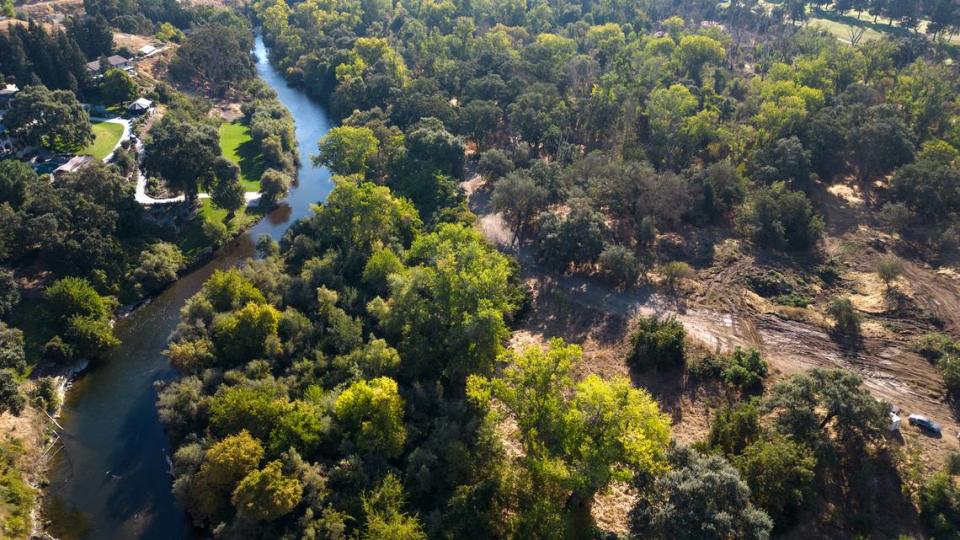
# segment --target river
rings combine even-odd
[[[174,540],[193,536],[187,518],[171,493],[168,459],[170,448],[155,408],[155,382],[171,379],[175,374],[162,352],[177,323],[180,309],[188,298],[195,294],[213,271],[234,266],[254,253],[254,241],[264,233],[278,239],[293,221],[309,214],[311,205],[323,200],[333,187],[327,169],[313,166],[308,156],[315,151],[317,142],[331,127],[325,111],[302,92],[288,86],[280,73],[269,63],[264,43],[258,35],[255,44],[258,75],[278,93],[280,99],[295,119],[301,166],[296,184],[281,205],[244,234],[225,247],[208,264],[183,277],[147,305],[117,323],[115,330],[123,344],[111,351],[103,363],[81,377],[69,391],[62,411],[63,445],[53,460],[47,494],[51,531],[62,538]]]

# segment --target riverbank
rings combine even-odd
[[[297,119],[295,130],[300,166],[297,183],[285,199],[256,224],[212,255],[206,263],[189,272],[156,297],[116,323],[116,332],[124,343],[109,353],[103,362],[76,381],[65,400],[61,422],[64,428],[63,449],[52,459],[49,487],[46,492],[48,508],[56,509],[49,531],[54,534],[85,528],[89,538],[148,538],[169,539],[190,537],[190,527],[172,495],[167,459],[169,453],[166,437],[156,412],[154,383],[167,381],[175,374],[162,353],[179,318],[179,310],[215,270],[232,267],[255,254],[255,240],[264,233],[278,240],[293,221],[310,214],[312,205],[323,200],[332,186],[328,170],[311,165],[309,154],[331,125],[323,109],[299,91],[288,87],[282,77],[268,62],[266,48],[258,37],[256,45],[257,73],[278,95],[280,103]]]

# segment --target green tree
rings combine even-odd
[[[827,312],[834,321],[834,330],[842,336],[852,338],[856,338],[860,335],[861,329],[861,318],[848,298],[837,298],[832,300],[828,306]]]
[[[403,401],[399,395],[396,382],[387,377],[380,377],[369,381],[361,380],[353,383],[338,396],[334,406],[334,412],[337,419],[358,449],[365,452],[379,452],[389,457],[395,457],[401,453],[406,437],[406,430],[403,420]]]
[[[299,503],[302,497],[303,487],[299,479],[283,476],[281,461],[271,461],[263,469],[251,471],[239,482],[233,492],[232,501],[240,515],[255,521],[273,521],[290,513]]]
[[[286,194],[293,182],[290,175],[276,169],[271,168],[266,170],[260,178],[262,198],[260,203],[273,204]]]
[[[270,305],[250,302],[238,311],[216,319],[211,330],[214,345],[221,363],[228,365],[236,365],[271,354],[279,346],[277,335],[280,313]]]
[[[600,255],[598,261],[601,268],[608,281],[620,287],[627,288],[633,286],[639,278],[641,273],[640,264],[632,251],[625,247],[620,245],[608,245]]]
[[[131,276],[146,295],[157,291],[176,280],[178,273],[182,268],[185,262],[185,258],[178,247],[174,244],[163,242],[158,242],[151,245],[145,250],[140,253],[138,265]]]
[[[724,382],[738,388],[747,390],[757,387],[763,380],[767,374],[768,369],[767,364],[756,349],[751,348],[746,350],[737,347],[731,355],[726,366],[722,370],[721,376]]]
[[[117,103],[126,102],[136,98],[139,88],[136,82],[126,71],[119,69],[109,69],[103,75],[99,83],[99,90],[101,98],[108,103]]]
[[[537,184],[527,171],[515,171],[508,174],[496,182],[491,198],[491,202],[495,210],[503,214],[513,232],[513,243],[517,241],[522,231],[540,211],[546,207],[548,194],[546,190]]]
[[[31,167],[25,162],[17,160],[2,160],[0,164],[0,203],[8,203],[14,209],[20,209],[27,200],[29,191],[38,183],[38,177]]]
[[[893,283],[897,280],[904,270],[904,265],[903,261],[894,255],[884,255],[877,263],[876,268],[876,272],[878,276],[884,283],[888,290],[891,288]]]
[[[777,522],[795,512],[803,509],[805,503],[813,497],[813,485],[817,460],[809,448],[779,434],[756,441],[745,447],[740,455],[734,457],[732,461],[750,488],[752,501],[766,512]]]
[[[923,484],[920,493],[920,515],[925,527],[933,538],[956,539],[958,534],[957,523],[960,523],[960,489],[953,478],[946,472],[939,472]]]
[[[230,497],[239,482],[256,469],[264,454],[261,444],[246,431],[242,431],[237,434],[226,437],[210,446],[205,453],[199,470],[192,479],[190,493],[190,504],[184,505],[197,517],[212,522],[226,510]]]
[[[708,64],[719,64],[723,62],[726,55],[726,51],[721,43],[710,37],[702,35],[689,35],[682,38],[676,51],[677,60],[684,68],[687,74],[692,77],[695,83],[699,85],[701,81],[701,77],[704,66]]]
[[[113,33],[107,20],[102,15],[98,14],[94,16],[72,17],[67,21],[67,33],[77,44],[88,59],[96,59],[109,54],[113,48]]]
[[[177,53],[170,66],[170,73],[177,79],[200,85],[207,85],[217,92],[221,92],[254,75],[254,62],[251,54],[252,46],[252,34],[248,27],[219,24],[206,24],[198,26],[177,50]]]
[[[389,473],[377,488],[364,494],[362,498],[362,504],[365,520],[363,531],[360,537],[366,540],[423,540],[427,538],[417,517],[409,515],[404,512],[405,505],[403,487],[399,479],[394,474]]]
[[[175,189],[182,190],[190,200],[195,199],[203,183],[213,175],[212,169],[216,159],[220,155],[219,138],[216,129],[206,124],[196,124],[167,116],[154,124],[147,141],[143,163],[144,172],[163,177]]]
[[[660,319],[655,316],[640,318],[631,333],[630,338],[632,351],[628,361],[634,369],[645,369],[650,367],[663,368],[675,368],[685,366],[685,331],[682,323],[673,317]]]
[[[228,217],[245,205],[245,192],[240,180],[240,170],[238,166],[225,158],[217,157],[212,165],[214,178],[212,181],[213,187],[211,198],[215,205],[228,211]]]
[[[314,164],[327,166],[334,174],[341,175],[359,174],[364,175],[370,169],[372,161],[377,155],[379,147],[379,142],[372,130],[366,127],[339,126],[331,129],[322,137],[318,144],[319,154],[313,157]]]
[[[12,271],[0,267],[0,318],[4,317],[14,309],[20,300],[20,295],[19,286]]]
[[[239,308],[249,303],[266,303],[262,292],[237,269],[233,268],[226,270],[216,270],[204,284],[202,293],[211,303],[214,309],[221,312]]]
[[[780,431],[814,448],[836,444],[842,450],[847,450],[851,456],[859,456],[863,446],[868,443],[881,440],[888,425],[888,405],[873,398],[857,375],[843,370],[814,369],[776,384],[764,402],[764,409],[774,414],[776,424]]]
[[[22,412],[26,405],[26,400],[19,390],[19,385],[16,378],[16,374],[11,369],[0,369],[0,415],[9,412],[15,416],[19,416]]]
[[[9,108],[4,117],[4,124],[24,143],[61,151],[73,151],[81,149],[94,140],[89,118],[72,92],[65,90],[48,90],[45,86],[35,85],[24,88],[10,101]]]
[[[729,538],[768,539],[774,524],[767,514],[753,506],[750,501],[750,489],[737,472],[723,457],[715,455],[701,455],[690,449],[678,448],[671,454],[671,470],[657,479],[646,489],[631,513],[631,533],[642,538],[692,540],[721,540]]]

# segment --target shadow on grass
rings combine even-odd
[[[885,23],[880,21],[874,22],[871,16],[867,16],[871,18],[858,19],[856,16],[828,11],[815,10],[810,14],[815,18],[824,19],[833,22],[850,26],[866,28],[882,34],[888,34],[902,36],[911,35],[912,32],[904,28]]]

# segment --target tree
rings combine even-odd
[[[854,124],[849,137],[849,146],[851,150],[851,159],[857,169],[860,181],[865,182],[889,173],[898,167],[910,162],[913,158],[914,152],[913,136],[910,130],[896,114],[883,105],[868,109],[865,119]]]
[[[347,435],[358,449],[364,452],[380,452],[389,457],[395,457],[401,453],[406,437],[406,429],[403,422],[403,401],[399,395],[396,382],[387,377],[380,377],[369,381],[361,380],[352,384],[339,395],[334,406],[334,413],[337,420],[343,427]]]
[[[199,519],[214,522],[225,510],[231,495],[239,482],[256,469],[264,454],[261,443],[245,430],[233,435],[226,437],[210,446],[205,452],[202,465],[190,481],[189,500],[185,507]]]
[[[598,260],[600,266],[607,279],[619,287],[629,287],[635,284],[640,276],[640,265],[632,251],[621,245],[608,245],[601,253]]]
[[[113,33],[107,20],[102,15],[98,14],[94,16],[72,17],[67,21],[67,33],[77,44],[89,60],[109,55],[113,48]]]
[[[903,261],[894,255],[885,255],[877,262],[876,271],[878,276],[889,290],[894,283],[904,271],[904,265]]]
[[[250,302],[238,311],[216,319],[211,330],[214,345],[221,363],[228,365],[238,365],[254,359],[262,358],[278,347],[277,335],[280,313],[271,305]]]
[[[45,291],[45,309],[54,321],[54,327],[75,352],[82,356],[95,356],[119,344],[119,340],[115,337],[109,318],[117,302],[112,298],[100,296],[88,281],[82,278],[68,277],[57,281]]]
[[[494,182],[514,170],[515,167],[513,162],[504,150],[494,148],[486,151],[481,154],[477,167],[477,171],[483,176],[488,183]]]
[[[463,108],[460,114],[460,122],[463,132],[470,135],[476,143],[476,149],[478,154],[487,136],[487,134],[497,129],[501,119],[503,112],[495,102],[484,100],[472,100]]]
[[[173,76],[181,80],[201,85],[209,85],[214,90],[220,92],[254,75],[254,64],[251,53],[252,47],[252,34],[248,28],[219,24],[210,24],[197,27],[177,50],[177,54],[171,63],[170,71]]]
[[[684,68],[687,74],[692,77],[695,83],[699,86],[703,67],[708,64],[720,64],[724,60],[726,53],[722,44],[711,37],[700,35],[689,35],[682,38],[676,51],[677,60]]]
[[[339,126],[331,129],[322,137],[318,144],[319,154],[313,157],[314,164],[327,166],[334,174],[341,175],[359,174],[364,175],[370,167],[373,159],[378,154],[379,142],[372,130],[366,127]]]
[[[804,504],[813,496],[813,485],[817,461],[809,447],[781,435],[774,435],[756,441],[745,447],[740,455],[733,457],[733,463],[750,488],[752,501],[777,522],[804,508]]]
[[[123,103],[135,99],[138,93],[139,88],[136,82],[126,71],[114,68],[106,71],[100,80],[99,85],[99,90],[101,98],[108,103]]]
[[[660,271],[664,277],[664,281],[669,291],[675,294],[679,286],[684,279],[688,279],[694,276],[694,272],[688,263],[681,261],[672,261],[660,266]]]
[[[763,380],[767,374],[768,367],[758,351],[752,348],[745,350],[737,347],[731,355],[726,366],[722,370],[721,376],[724,382],[738,388],[748,390],[757,387]]]
[[[243,208],[245,201],[245,192],[240,180],[240,170],[237,165],[223,157],[217,157],[212,166],[214,178],[211,199],[215,205],[228,211],[228,217],[232,216],[236,210]]]
[[[70,151],[79,150],[94,140],[89,118],[72,92],[65,90],[49,90],[43,86],[27,86],[10,101],[9,108],[4,117],[4,124],[24,143],[61,151]]]
[[[14,415],[19,416],[26,405],[26,400],[19,390],[19,386],[13,371],[9,369],[0,369],[0,415],[8,411]]]
[[[19,303],[20,299],[19,285],[15,279],[13,272],[4,268],[0,267],[0,319],[10,313],[13,309]]]
[[[178,273],[185,263],[185,258],[178,247],[174,244],[163,242],[151,244],[148,249],[140,252],[139,263],[131,276],[146,295],[159,290],[176,280]]]
[[[793,250],[808,250],[815,246],[823,230],[823,221],[814,211],[808,198],[801,192],[788,190],[782,182],[777,182],[772,186],[761,191],[755,195],[752,202],[742,216],[756,240],[774,248]]]
[[[634,388],[628,380],[622,378],[606,381],[592,374],[574,386],[570,371],[582,358],[581,348],[554,338],[546,351],[538,346],[531,346],[520,352],[508,351],[499,359],[505,369],[493,380],[472,375],[468,382],[468,394],[485,409],[492,410],[491,397],[503,406],[517,424],[525,456],[521,461],[539,486],[535,488],[546,497],[564,497],[554,502],[577,521],[588,515],[594,496],[616,479],[625,480],[636,474],[657,474],[665,469],[665,452],[670,436],[670,422],[646,391]]]
[[[26,358],[24,352],[24,340],[22,331],[16,328],[8,327],[5,322],[0,321],[0,369],[9,369],[20,372],[26,368]]]
[[[266,302],[262,292],[236,268],[225,270],[216,270],[204,284],[202,291],[203,296],[212,304],[213,309],[220,312],[228,311],[242,307],[250,303],[262,304]]]
[[[769,538],[774,524],[767,514],[753,506],[750,501],[750,489],[737,472],[723,457],[715,455],[702,455],[688,448],[675,448],[671,455],[671,470],[656,480],[646,489],[631,513],[631,533],[642,538],[692,540],[722,540],[728,538],[739,538],[760,540]]]
[[[591,208],[585,200],[577,200],[570,203],[571,209],[565,218],[559,218],[555,213],[546,213],[541,220],[538,236],[538,245],[541,257],[548,266],[565,271],[572,263],[589,264],[596,260],[602,252],[607,229],[603,215]]]
[[[861,318],[854,308],[850,300],[846,298],[837,298],[832,300],[828,306],[828,313],[834,320],[834,330],[842,336],[853,338],[859,337],[860,333]]]
[[[496,182],[491,199],[491,203],[496,211],[503,214],[513,232],[513,242],[517,241],[522,231],[530,222],[535,215],[547,206],[547,190],[537,184],[527,171],[516,171],[508,174]]]
[[[203,182],[212,176],[212,169],[216,159],[220,155],[219,139],[216,129],[206,124],[195,124],[168,116],[155,123],[151,129],[143,161],[144,172],[160,176],[169,182],[174,189],[182,190],[190,200],[195,198]]]
[[[939,472],[923,484],[920,493],[920,514],[924,525],[931,537],[949,539],[957,537],[957,524],[960,520],[960,490],[957,486],[955,481],[948,472]]]
[[[628,361],[634,369],[645,369],[650,367],[663,368],[677,368],[685,365],[685,351],[684,347],[685,331],[681,322],[672,317],[660,319],[655,316],[639,318],[630,336],[632,350]]]
[[[423,531],[419,519],[415,516],[411,516],[402,511],[405,504],[403,487],[399,479],[392,473],[388,473],[379,486],[373,490],[364,494],[362,498],[362,505],[366,522],[361,537],[365,540],[424,540],[428,537]]]
[[[290,513],[299,503],[302,497],[303,487],[299,479],[285,477],[281,469],[283,464],[279,461],[271,461],[263,469],[251,471],[239,482],[233,492],[232,501],[239,514],[247,518],[257,521],[272,521]]]
[[[793,436],[796,441],[807,444],[816,449],[833,446],[834,442],[852,458],[858,459],[865,443],[882,440],[888,424],[888,405],[873,398],[857,375],[843,370],[814,369],[776,384],[763,404],[765,410],[773,413],[777,427],[784,434]]]
[[[260,180],[262,197],[261,204],[273,204],[286,194],[293,182],[290,175],[276,169],[268,168],[262,175]]]
[[[38,183],[38,176],[26,162],[15,160],[2,160],[0,164],[0,204],[8,203],[12,209],[18,210],[27,202],[28,192]]]

